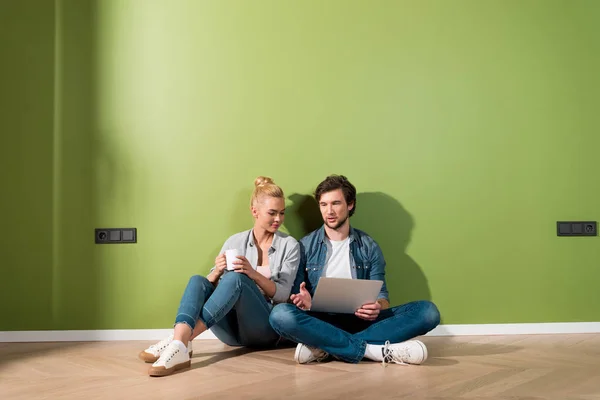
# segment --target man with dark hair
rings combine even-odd
[[[351,227],[349,219],[356,211],[356,189],[345,176],[331,175],[318,185],[315,194],[325,225],[301,239],[301,260],[289,303],[276,305],[270,315],[270,322],[274,330],[284,338],[298,343],[294,359],[301,364],[324,360],[331,355],[345,362],[356,363],[364,358],[385,363],[422,364],[427,358],[427,349],[421,341],[412,339],[428,332],[439,324],[440,315],[436,306],[430,301],[418,301],[391,308],[385,278],[385,261],[378,243],[364,232]],[[354,315],[311,312],[311,300],[321,276],[339,278],[381,280],[383,284],[375,303],[363,305]]]

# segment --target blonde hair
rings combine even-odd
[[[259,201],[259,197],[268,196],[276,198],[284,198],[284,192],[279,186],[275,184],[272,178],[263,176],[258,176],[255,180],[254,184],[255,188],[252,194],[250,206],[255,206],[258,201]]]

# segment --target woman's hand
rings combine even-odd
[[[216,269],[219,274],[223,274],[223,273],[227,266],[226,258],[225,254],[221,254],[215,258],[215,265]]]
[[[211,273],[206,278],[216,287],[220,278],[223,274],[227,266],[225,254],[221,254],[215,258],[215,267]]]
[[[255,280],[255,278],[258,273],[252,266],[245,256],[237,256],[237,260],[233,262],[234,266],[235,266],[234,271],[238,273],[242,273],[247,275],[250,279]]]

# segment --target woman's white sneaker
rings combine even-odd
[[[180,341],[174,341],[167,345],[167,346],[161,354],[158,360],[149,368],[149,376],[167,376],[178,370],[189,368],[191,365],[191,361],[186,347]]]
[[[138,357],[142,360],[147,363],[152,363],[156,362],[159,358],[161,354],[166,348],[173,340],[173,335],[166,338],[151,346],[139,353]],[[192,341],[189,341],[187,347],[190,359],[193,353]]]

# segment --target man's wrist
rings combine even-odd
[[[384,298],[378,298],[376,302],[380,304],[381,308],[382,309],[386,309],[390,307],[390,304],[388,300]]]

